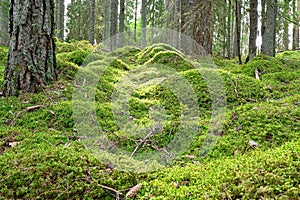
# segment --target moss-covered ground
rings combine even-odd
[[[139,183],[142,187],[132,198],[141,199],[299,199],[300,191],[300,52],[289,51],[278,54],[275,58],[259,55],[247,64],[239,65],[233,60],[214,58],[217,67],[193,68],[197,61],[191,61],[181,52],[165,44],[157,44],[141,50],[134,47],[126,47],[107,53],[101,46],[94,48],[85,41],[69,43],[57,42],[57,72],[60,79],[40,93],[0,99],[0,199],[124,199],[127,192]],[[95,101],[96,120],[101,126],[106,136],[115,144],[130,152],[141,153],[152,152],[168,144],[175,136],[180,126],[184,107],[173,90],[162,84],[154,84],[162,80],[165,70],[172,70],[173,74],[187,80],[197,97],[196,103],[200,113],[199,118],[193,121],[199,130],[183,154],[165,168],[145,173],[123,172],[112,165],[101,161],[87,149],[82,137],[78,135],[74,121],[72,98],[73,90],[86,82],[75,76],[80,69],[90,77],[100,77],[95,89]],[[135,81],[144,83],[133,92],[128,100],[129,112],[128,126],[133,124],[148,127],[153,125],[153,110],[163,108],[158,114],[165,114],[163,122],[157,133],[145,138],[145,133],[136,133],[133,128],[120,129],[114,114],[114,90],[122,81],[126,83],[128,77]],[[214,134],[219,138],[210,151],[204,154],[202,147],[211,123],[213,96],[222,91],[212,91],[203,74],[209,74],[213,77],[220,75],[223,81],[227,101],[224,126]],[[2,89],[5,63],[8,51],[6,47],[0,47],[0,89]],[[144,144],[136,148],[141,140]],[[126,75],[135,70],[136,74]]]

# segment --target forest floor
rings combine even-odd
[[[144,199],[299,199],[300,191],[300,52],[289,51],[277,54],[275,58],[260,55],[247,64],[240,65],[234,60],[215,58],[210,61],[193,60],[172,47],[162,44],[153,45],[142,50],[132,47],[126,47],[109,53],[104,51],[99,47],[94,48],[85,41],[68,44],[57,42],[57,56],[59,80],[36,94],[21,94],[17,97],[0,98],[0,199],[123,199],[127,198]],[[171,162],[166,158],[166,167],[149,172],[136,173],[142,166],[129,156],[117,157],[111,156],[112,162],[105,162],[87,148],[92,141],[86,141],[78,129],[91,131],[87,135],[93,136],[94,129],[88,123],[88,128],[84,127],[85,118],[76,119],[74,93],[81,89],[82,100],[87,102],[92,101],[96,117],[95,121],[101,128],[102,132],[111,142],[109,149],[116,146],[131,153],[133,157],[151,154],[171,142],[178,134],[190,134],[182,122],[183,104],[173,90],[162,84],[150,84],[152,79],[161,82],[161,78],[171,69],[175,69],[173,73],[187,80],[194,93],[199,111],[199,116],[187,124],[197,131],[184,151]],[[142,84],[133,91],[128,100],[129,108],[124,118],[120,117],[124,108],[121,103],[114,105],[114,88],[124,76],[131,71],[137,72],[130,77]],[[222,103],[225,112],[214,116],[217,120],[213,121],[215,98],[226,93],[226,106]],[[0,91],[3,84],[4,68],[8,50],[0,46]],[[99,82],[91,89],[82,89],[83,85],[89,84],[85,77],[97,78]],[[204,147],[207,136],[211,131],[216,139],[214,144]],[[79,116],[83,116],[90,110],[80,103]],[[223,89],[212,87],[208,80],[216,84],[222,83]],[[164,119],[162,125],[155,120],[162,112]],[[160,126],[155,134],[149,134],[152,126]],[[144,128],[138,134],[133,125]],[[178,85],[179,90],[184,96],[187,92]],[[125,125],[125,130],[119,127],[120,121]],[[215,77],[222,78],[221,82],[216,81]],[[119,163],[127,163],[126,169]],[[218,124],[218,119],[222,120],[222,125]],[[79,71],[83,76],[76,76]],[[180,126],[185,127],[180,133]],[[201,66],[198,70],[193,66]],[[87,95],[92,91],[93,96]]]

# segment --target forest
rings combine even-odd
[[[47,0],[0,0],[0,199],[163,199],[167,200],[196,199],[300,199],[300,0]]]

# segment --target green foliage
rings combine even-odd
[[[8,50],[10,49],[6,48],[8,47],[0,46],[0,65],[5,65],[8,55]]]
[[[85,59],[89,54],[90,53],[86,51],[79,49],[81,50],[77,50],[67,53],[63,53],[57,54],[57,60],[69,62],[71,62],[75,64],[80,66],[84,61]]]

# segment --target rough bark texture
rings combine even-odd
[[[57,36],[62,42],[64,39],[64,12],[65,8],[64,4],[64,0],[58,0],[58,4],[56,5],[58,5],[57,12],[58,12],[57,17],[57,27],[58,31]]]
[[[174,24],[173,31],[174,29],[173,38],[173,45],[175,48],[179,48],[180,46],[179,38],[180,26],[180,0],[174,0],[175,5],[174,6],[173,18]]]
[[[198,43],[205,49],[208,54],[212,54],[212,19],[213,13],[212,4],[212,0],[195,0],[194,3],[196,9],[195,12],[193,22],[194,23],[193,30],[193,39]]]
[[[285,51],[289,49],[289,42],[290,44],[289,35],[289,22],[290,24],[289,20],[285,19],[284,18],[284,22],[283,37],[283,43],[284,49],[282,50],[286,50]],[[283,15],[289,17],[291,13],[290,12],[290,8],[289,6],[290,0],[284,0],[284,4]]]
[[[124,43],[124,31],[125,15],[125,0],[120,0],[120,5],[119,20],[119,47],[123,47]]]
[[[227,57],[230,58],[231,56],[231,14],[232,4],[231,0],[228,0],[227,21],[227,36],[226,43],[227,53]]]
[[[257,11],[258,5],[258,1],[256,0],[250,0],[250,26],[249,43],[249,49],[248,60],[249,60],[253,59],[256,55],[257,47],[256,43],[258,26],[258,9]]]
[[[118,14],[118,0],[111,0],[110,11],[111,11],[110,20],[110,37],[111,41],[110,42],[110,48],[113,49],[117,46],[116,39],[117,38],[113,38],[114,36],[116,37],[117,31]]]
[[[300,50],[299,46],[300,40],[300,26],[298,25],[294,25],[293,36],[293,50]],[[299,22],[297,23],[300,23],[300,0],[297,1],[297,5],[295,0],[294,5],[294,13],[298,13],[299,14],[298,19],[294,20]]]
[[[142,0],[142,8],[141,12],[142,24],[142,29],[141,44],[141,45],[143,49],[146,45],[146,39],[147,31],[146,33],[147,17],[147,0]]]
[[[91,44],[94,44],[95,38],[95,7],[96,5],[95,0],[91,0],[90,11],[90,25],[89,36],[89,40]]]
[[[269,0],[267,3],[266,23],[265,31],[263,36],[262,37],[262,54],[264,54],[270,56],[275,56],[276,42],[276,26],[277,6],[277,0]]]
[[[135,10],[134,25],[134,41],[136,44],[137,40],[137,16],[138,12],[137,14],[138,10],[137,12],[138,8],[138,0],[136,0],[135,3]]]
[[[4,95],[7,96],[17,95],[19,93],[36,92],[41,88],[50,83],[56,79],[55,71],[56,67],[55,52],[55,45],[53,37],[54,33],[54,4],[53,0],[34,0],[30,1],[18,0],[10,0],[10,49],[9,56],[5,70],[4,91]]]

